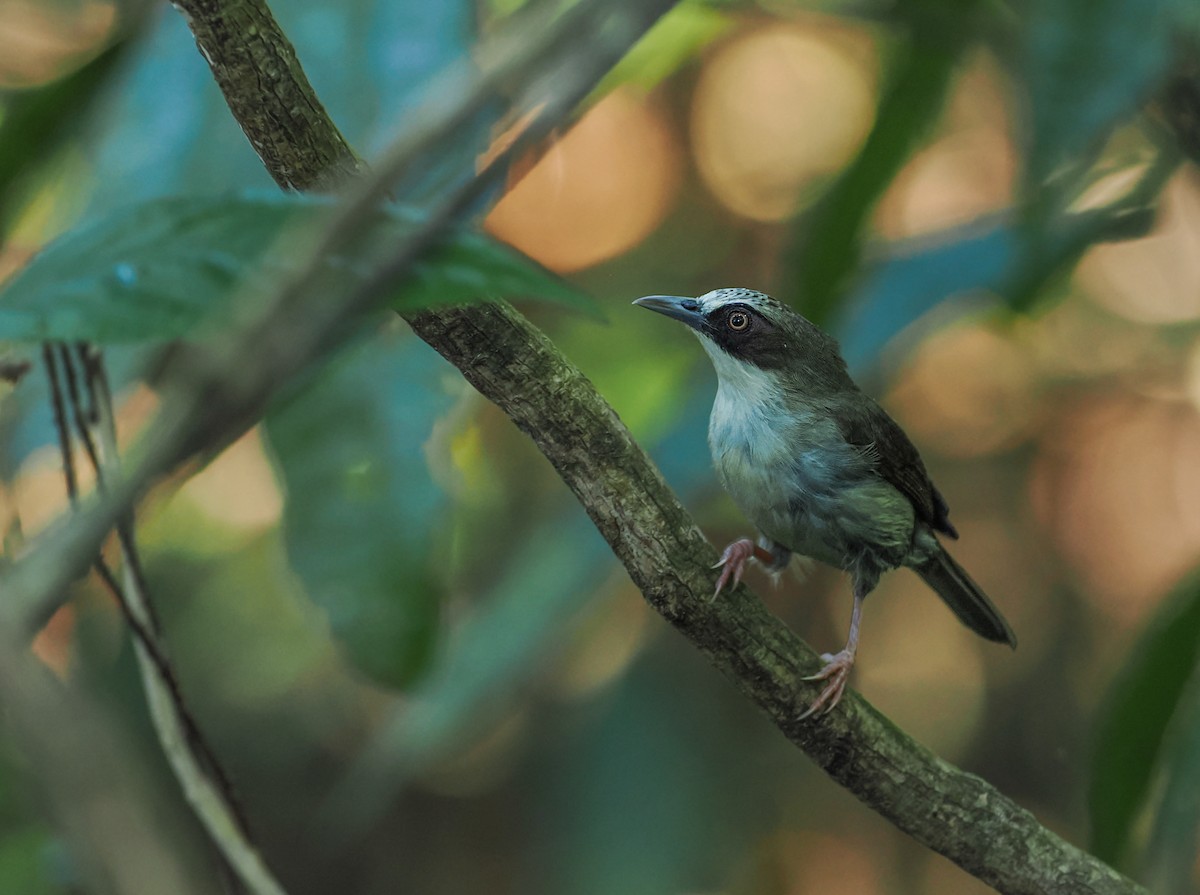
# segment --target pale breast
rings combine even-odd
[[[794,551],[838,566],[843,551],[834,520],[828,517],[845,485],[848,473],[858,474],[858,457],[841,438],[832,421],[781,406],[769,388],[730,388],[721,383],[710,419],[709,438],[715,467],[722,484],[745,515],[764,535]]]
[[[766,536],[794,552],[844,569],[866,559],[881,567],[900,565],[911,546],[914,518],[910,501],[874,473],[870,456],[846,442],[829,414],[784,405],[769,372],[740,365],[722,372],[710,420],[709,439],[715,467],[722,484],[748,519]]]

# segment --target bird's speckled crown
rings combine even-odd
[[[783,310],[784,305],[763,292],[740,287],[735,288],[724,288],[713,290],[697,298],[702,313],[706,314],[721,307],[734,303],[741,303],[763,311],[768,317],[773,317]]]

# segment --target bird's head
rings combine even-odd
[[[695,298],[676,296],[653,295],[637,299],[634,303],[683,322],[693,329],[713,361],[719,376],[741,365],[749,365],[761,370],[802,375],[807,381],[840,380],[847,374],[836,341],[800,314],[764,293],[744,288],[721,288]]]

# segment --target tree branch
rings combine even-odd
[[[586,509],[649,602],[700,649],[799,746],[832,777],[897,826],[1004,893],[1134,893],[1142,890],[1107,866],[1048,832],[1027,812],[980,779],[950,766],[902,733],[856,695],[849,695],[836,712],[816,722],[796,723],[797,675],[818,665],[815,655],[743,589],[716,603],[710,602],[712,549],[613,412],[585,378],[530,323],[506,305],[485,305],[413,315],[410,320],[417,333],[458,367],[472,384],[507,412],[548,457]],[[118,485],[100,506],[84,512],[58,537],[7,576],[13,599],[42,600],[64,573],[55,569],[66,557],[79,564],[121,507],[131,504],[157,473],[179,458],[179,434],[167,426],[175,442],[148,452],[131,477]],[[291,119],[268,114],[239,121],[268,165],[274,164],[254,136],[265,121],[277,128],[272,145],[288,142],[298,150],[287,171],[271,171],[281,183],[322,182],[329,163],[320,152],[307,157],[305,147],[339,141],[331,123],[320,115]],[[265,6],[249,0],[181,0],[207,59],[217,68],[232,50],[208,45],[207,41],[240,42],[248,35],[220,22],[229,11],[254,10],[255,31],[272,35],[255,42],[259,54],[287,45]],[[233,110],[274,105],[278,97],[260,90],[258,79],[229,77],[216,73]],[[245,52],[261,68],[284,62],[280,69],[314,110],[320,108],[293,57],[252,56]],[[196,394],[224,396],[242,370],[219,370],[191,384]],[[186,429],[210,446],[239,423],[226,421],[219,427]],[[254,403],[217,401],[216,408],[233,411],[243,426]],[[300,361],[262,369],[261,375],[289,375]],[[266,391],[271,379],[253,380]],[[265,314],[262,323],[284,322]]]
[[[264,5],[226,0],[173,0],[174,5],[182,12],[236,120],[273,179],[283,190],[327,190],[343,182],[348,175],[362,173],[359,161],[326,112],[302,71],[293,47]]]

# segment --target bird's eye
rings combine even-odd
[[[728,328],[735,332],[744,332],[750,325],[751,319],[749,314],[745,311],[741,310],[734,310],[729,313],[726,321]]]

